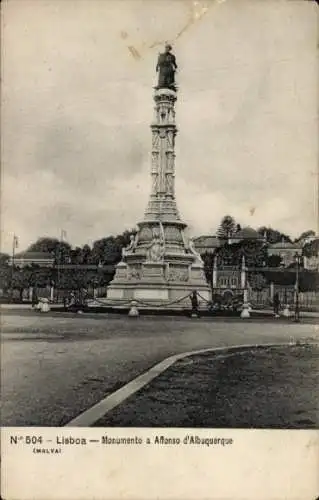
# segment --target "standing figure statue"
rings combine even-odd
[[[147,260],[150,262],[158,262],[162,260],[164,256],[164,244],[160,237],[158,236],[154,236],[150,245],[149,246],[147,254]]]
[[[177,68],[176,60],[175,56],[171,53],[172,49],[172,45],[166,44],[164,53],[159,54],[158,61],[156,67],[156,71],[159,72],[159,76],[157,89],[164,88],[169,88],[175,90],[175,72]]]

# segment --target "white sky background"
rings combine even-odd
[[[156,84],[155,68],[157,56],[164,44],[149,48],[156,42],[172,41],[179,68],[177,79],[180,88],[177,105],[176,197],[181,214],[194,235],[213,232],[224,214],[231,214],[243,225],[269,225],[294,237],[306,229],[316,229],[315,208],[318,160],[317,93],[317,8],[315,2],[270,0],[179,1],[9,0],[2,11],[2,248],[10,252],[13,231],[19,236],[21,250],[44,234],[58,237],[62,228],[67,231],[69,241],[74,245],[91,244],[93,240],[131,228],[143,217],[150,189],[150,160],[151,132],[149,127],[153,114],[152,86]],[[175,40],[176,36],[196,14],[198,19]],[[127,46],[134,46],[141,58],[133,57]]]

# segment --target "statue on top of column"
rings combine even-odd
[[[177,67],[176,60],[175,56],[171,52],[173,47],[169,44],[165,44],[165,52],[160,54],[159,55],[156,67],[156,70],[159,74],[157,89],[163,88],[167,88],[175,90],[175,74]]]

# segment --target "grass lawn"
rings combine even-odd
[[[317,395],[319,384],[319,346],[314,344],[281,347],[242,349],[234,352],[196,355],[180,360],[139,392],[132,396],[96,423],[95,426],[160,427],[264,428],[311,429],[319,428],[319,416]]]

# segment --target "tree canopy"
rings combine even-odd
[[[230,236],[236,232],[236,222],[234,218],[230,215],[225,215],[222,219],[220,224],[217,230],[217,238],[227,240]]]
[[[272,244],[282,242],[282,241],[287,242],[292,242],[291,238],[287,235],[278,230],[271,228],[272,227],[261,226],[257,231],[259,234],[266,237],[267,242]]]
[[[306,240],[306,239],[311,237],[315,237],[316,235],[315,231],[311,230],[307,230],[307,231],[302,232],[300,236],[294,240],[296,241],[294,242],[300,242],[298,241]]]

